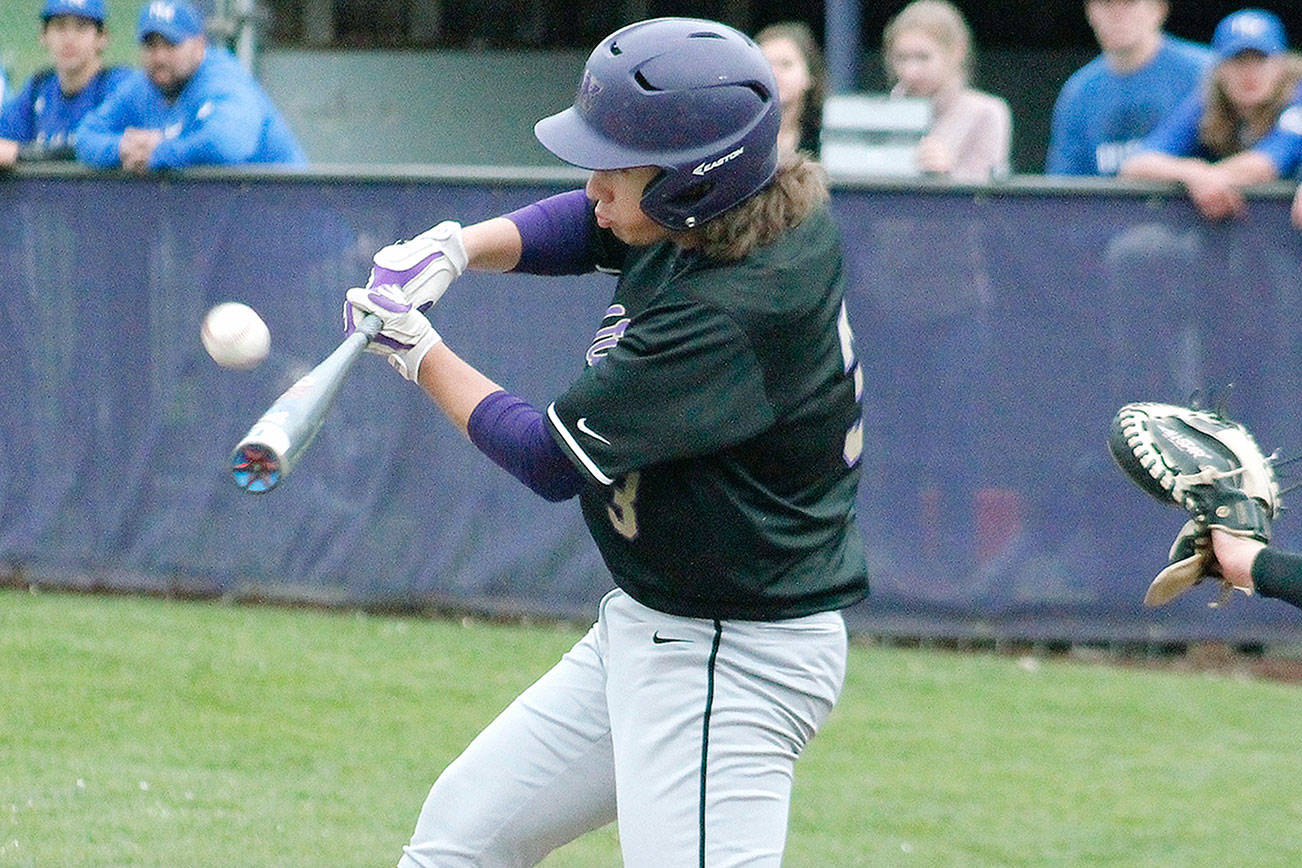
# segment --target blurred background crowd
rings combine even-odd
[[[457,2],[453,0],[47,0],[24,0],[0,8],[0,67],[8,73],[0,161],[76,157],[91,165],[149,169],[133,131],[122,154],[103,137],[74,154],[74,127],[98,108],[93,130],[116,137],[130,129],[163,129],[174,140],[179,108],[211,79],[245,95],[242,136],[254,144],[198,147],[153,159],[153,169],[198,163],[545,165],[550,161],[527,134],[532,119],[568,102],[585,48],[627,21],[666,14],[715,18],[762,38],[779,63],[807,80],[782,94],[805,124],[795,144],[813,152],[826,142],[829,170],[853,174],[930,174],[977,182],[1012,174],[1115,175],[1161,121],[1182,109],[1196,120],[1210,88],[1222,131],[1168,131],[1142,148],[1214,162],[1254,146],[1294,98],[1298,74],[1283,20],[1270,7],[1244,10],[1238,4],[1124,0],[1089,0],[1029,7],[997,0],[863,4],[855,0],[785,3],[750,0],[683,2]],[[1272,165],[1232,179],[1249,182],[1294,174],[1291,142],[1269,151]],[[1203,189],[1211,184],[1149,161],[1130,167],[1125,175],[1173,179]],[[100,106],[133,71],[138,98]],[[855,136],[875,135],[876,151],[855,150]],[[1223,83],[1250,77],[1245,94]],[[1212,211],[1232,213],[1235,204],[1221,200]],[[165,97],[157,106],[139,102],[152,93]]]

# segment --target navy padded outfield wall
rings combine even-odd
[[[231,480],[227,459],[234,444],[280,392],[339,342],[342,291],[365,280],[372,251],[446,218],[482,220],[570,186],[560,179],[531,181],[209,175],[151,180],[50,171],[0,177],[0,334],[3,338],[0,488],[0,569],[12,579],[39,584],[194,594],[252,594],[373,606],[469,608],[585,617],[611,584],[573,503],[548,505],[489,463],[419,393],[375,357],[362,358],[315,442],[287,482],[266,496],[244,494]],[[1122,191],[1077,193],[1014,184],[1002,189],[837,188],[832,202],[845,234],[849,309],[866,375],[864,472],[859,517],[869,549],[874,595],[847,613],[853,630],[964,637],[1145,641],[1302,639],[1302,613],[1279,602],[1237,599],[1227,609],[1209,610],[1210,586],[1151,613],[1138,604],[1184,517],[1135,489],[1112,464],[1104,441],[1119,404],[1135,400],[1177,401],[1234,382],[1229,406],[1266,448],[1301,454],[1302,234],[1289,227],[1286,196],[1254,199],[1247,220],[1208,225],[1180,198]],[[448,342],[505,386],[543,407],[575,376],[611,292],[610,277],[552,278],[471,274],[455,284],[433,315]],[[263,313],[273,336],[271,357],[252,373],[219,369],[197,339],[202,314],[223,299],[245,301]],[[1287,513],[1276,526],[1280,543],[1300,541],[1297,519]]]

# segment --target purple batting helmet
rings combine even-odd
[[[663,170],[645,189],[641,203],[642,212],[659,224],[674,230],[695,227],[750,198],[772,180],[776,170],[780,107],[771,66],[755,42],[741,32],[713,21],[685,18],[659,18],[628,25],[604,39],[589,57],[573,107],[538,121],[534,132],[541,144],[561,159],[579,167],[596,170],[654,166]]]

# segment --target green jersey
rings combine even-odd
[[[848,606],[867,595],[866,559],[855,519],[862,433],[860,405],[862,378],[844,308],[839,232],[824,207],[774,242],[733,263],[716,261],[667,241],[641,248],[621,248],[620,278],[579,379],[547,409],[551,434],[591,483],[580,493],[584,518],[618,586],[644,605],[678,616],[775,621]]]

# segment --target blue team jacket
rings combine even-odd
[[[64,94],[55,71],[51,67],[34,75],[0,108],[0,138],[34,145],[43,152],[56,152],[75,143],[74,132],[82,119],[104,101],[131,73],[124,67],[109,67],[102,70],[79,92],[70,96]]]
[[[118,147],[122,132],[129,127],[162,130],[164,138],[151,155],[150,168],[172,168],[209,164],[275,163],[298,166],[306,164],[306,157],[279,112],[253,77],[224,49],[210,44],[202,63],[173,103],[168,101],[141,70],[137,70],[95,111],[86,116],[77,130],[76,154],[79,160],[98,167],[120,166]]]

